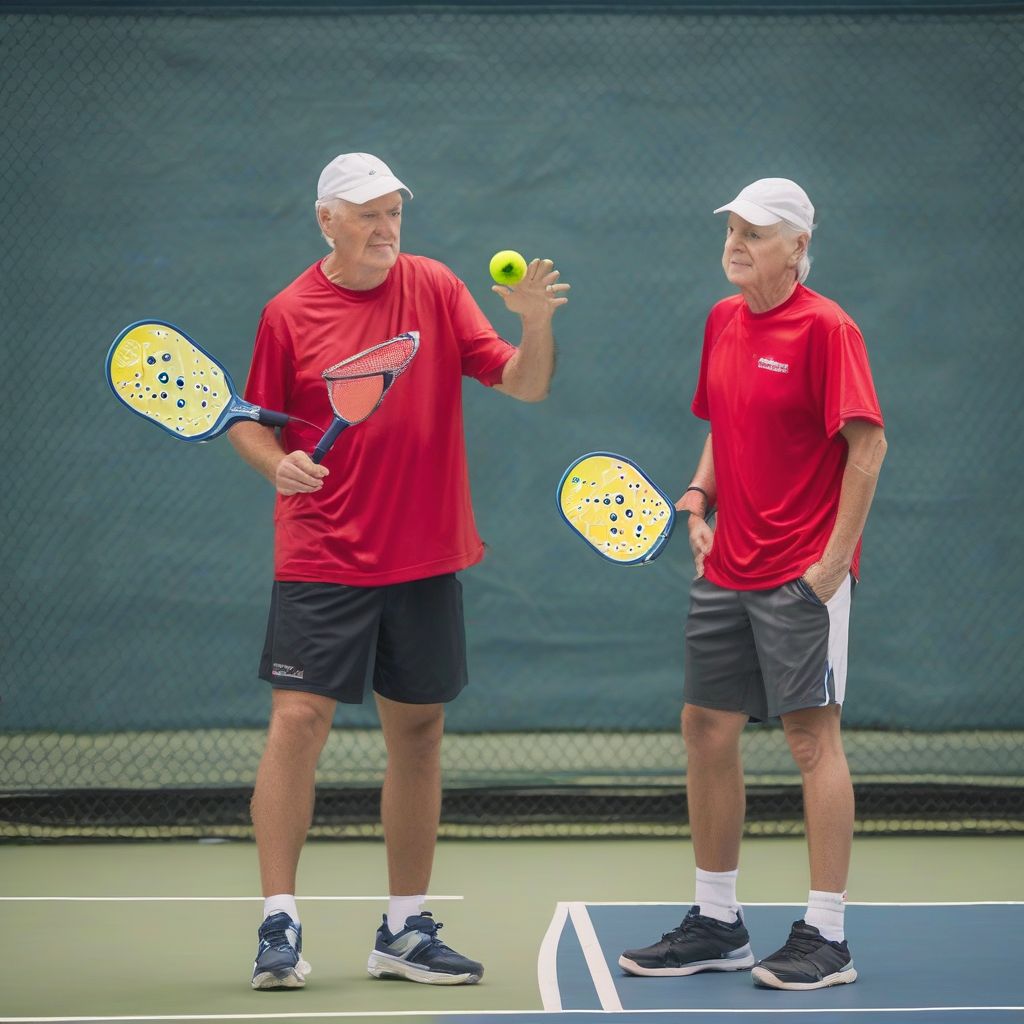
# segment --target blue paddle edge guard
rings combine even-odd
[[[104,370],[107,383],[117,400],[136,415],[177,439],[193,443],[204,443],[222,434],[235,422],[246,419],[270,426],[284,426],[291,420],[288,415],[263,408],[248,402],[238,396],[230,374],[222,364],[183,330],[169,322],[156,319],[142,319],[127,325],[115,338],[108,351],[105,361]],[[166,327],[178,333],[221,370],[230,395],[229,402],[211,428],[203,433],[193,436],[185,436],[126,404],[114,386],[110,370],[114,353],[124,337],[134,329],[144,325],[156,325]]]
[[[561,476],[555,494],[556,507],[560,516],[574,535],[578,536],[585,546],[603,560],[622,566],[647,565],[661,554],[670,538],[675,524],[676,516],[674,504],[667,494],[652,481],[641,467],[632,460],[619,454],[605,451],[593,451],[576,458]],[[627,464],[633,468],[654,491],[665,501],[669,509],[669,517],[661,533],[649,551],[642,556],[631,561],[624,561],[612,558],[590,543],[569,521],[561,508],[561,496],[563,487],[567,479],[582,462],[593,457],[606,457]]]

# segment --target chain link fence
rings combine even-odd
[[[444,828],[449,834],[666,834],[686,831],[681,740],[682,636],[691,566],[682,540],[648,568],[622,570],[599,561],[568,535],[555,510],[554,486],[573,457],[598,448],[632,456],[670,493],[688,482],[705,430],[689,413],[706,310],[730,290],[719,265],[723,224],[710,213],[756,177],[789,176],[804,184],[819,210],[809,285],[841,303],[866,336],[891,446],[869,525],[853,621],[846,725],[862,830],[1021,830],[1024,819],[1024,688],[1021,677],[1024,359],[1018,335],[1024,304],[1014,253],[1024,222],[1024,5],[935,9],[721,6],[303,8],[212,5],[6,8],[0,12],[0,210],[6,243],[0,250],[4,491],[0,599],[0,837],[248,835],[246,804],[260,753],[270,692],[255,676],[270,589],[272,493],[223,443],[183,446],[127,415],[108,392],[101,369],[108,345],[124,324],[149,317],[178,323],[243,380],[261,306],[324,251],[312,214],[316,175],[338,151],[378,153],[417,194],[406,213],[402,247],[443,261],[464,279],[500,331],[518,341],[515,321],[488,289],[487,260],[499,248],[553,258],[574,291],[557,320],[559,368],[550,400],[526,407],[467,382],[466,415],[473,493],[489,557],[464,575],[472,685],[449,710]],[[372,705],[341,710],[320,766],[316,835],[373,835],[384,756]],[[751,727],[745,740],[752,831],[783,834],[802,828],[798,779],[777,728]]]

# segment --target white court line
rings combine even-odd
[[[859,901],[847,901],[846,907],[897,907],[994,906],[1017,906],[1024,905],[1024,901],[931,901],[909,902]],[[695,900],[688,901],[585,901],[584,905],[590,907],[619,906],[646,906],[687,907],[692,906]],[[743,907],[806,907],[806,902],[794,903],[790,902],[742,902]]]
[[[567,917],[569,904],[565,902],[558,902],[555,911],[540,947],[538,957],[537,978],[544,1012],[558,1012],[562,1010],[557,971],[557,950]]]
[[[219,896],[4,896],[0,895],[0,902],[241,902],[262,902],[264,898],[260,896],[223,897]],[[297,902],[336,901],[388,901],[389,896],[330,896],[296,896]],[[456,901],[465,899],[460,895],[429,895],[426,901]]]
[[[622,1007],[614,981],[609,970],[598,938],[584,903],[572,901],[569,905],[569,914],[577,933],[583,953],[603,1011],[621,1011]]]
[[[151,1021],[284,1020],[366,1018],[430,1017],[434,1020],[450,1016],[509,1016],[542,1015],[549,1011],[527,1010],[475,1010],[361,1011],[314,1012],[306,1013],[161,1015],[48,1017],[0,1017],[0,1024],[73,1024],[77,1022],[112,1022]],[[639,1009],[627,1011],[631,1015],[683,1014],[718,1015],[746,1014],[797,1015],[815,1014],[823,1017],[841,1014],[902,1013],[921,1013],[977,1011],[988,1012],[1020,1012],[1024,1006],[954,1006],[950,1007],[919,1007],[812,1009],[710,1009],[699,1008],[679,1009]],[[598,1014],[608,1011],[571,1009],[559,1011],[565,1015]]]

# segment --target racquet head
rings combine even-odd
[[[235,396],[234,385],[226,369],[183,332],[169,323],[153,320],[133,323],[120,332],[109,350],[106,362],[107,380],[116,397],[132,411],[174,434],[187,440],[200,441],[218,434]]]
[[[393,382],[408,366],[418,350],[420,333],[413,331],[404,333],[361,352],[325,370],[322,375],[327,385],[330,400],[334,414],[348,425],[353,425],[366,419],[378,406]]]
[[[670,537],[675,519],[673,503],[634,462],[622,456],[605,452],[593,452],[579,458],[568,467],[557,486],[556,499],[559,511],[565,521],[595,552],[612,562],[623,565],[644,565],[659,555]]]

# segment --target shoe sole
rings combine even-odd
[[[395,977],[419,983],[434,985],[447,985],[476,984],[481,979],[483,972],[478,973],[446,974],[419,967],[401,959],[374,951],[370,954],[367,965],[367,972],[375,978]]]
[[[618,965],[629,974],[647,977],[675,977],[692,975],[704,971],[731,971],[748,970],[757,962],[748,944],[735,952],[739,955],[729,959],[719,959],[702,961],[674,968],[650,968],[642,966],[624,956],[619,956]]]
[[[295,968],[278,973],[267,971],[254,974],[251,985],[254,990],[265,991],[279,989],[297,989],[305,987],[305,978],[311,971],[311,967],[307,962],[300,960]]]
[[[762,987],[784,990],[801,991],[814,990],[844,984],[853,983],[859,976],[851,964],[846,970],[840,971],[826,977],[816,982],[804,983],[783,981],[769,970],[763,967],[753,967],[752,976],[755,985]]]

